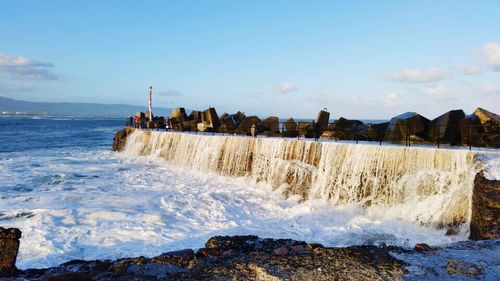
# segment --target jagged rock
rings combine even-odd
[[[315,254],[303,251],[307,243],[288,239],[261,239],[255,236],[218,236],[210,239],[197,256],[189,250],[166,253],[151,259],[142,257],[121,259],[114,261],[73,261],[54,268],[22,271],[19,277],[23,280],[40,280],[46,278],[79,278],[80,274],[89,274],[93,280],[319,280],[389,280],[400,279],[405,272],[404,263],[391,256],[388,249],[372,246],[367,246],[343,248],[323,248],[319,246],[314,248]],[[223,253],[215,256],[211,254]]]
[[[392,118],[388,127],[385,134],[384,139],[388,141],[398,142],[405,141],[406,137],[408,136],[410,140],[415,140],[420,141],[428,139],[427,125],[429,124],[430,120],[414,112],[408,112]]]
[[[113,151],[123,151],[123,148],[124,150],[126,144],[126,140],[127,136],[131,134],[135,129],[133,128],[127,127],[122,130],[118,131],[115,135],[113,141]]]
[[[7,228],[0,227],[0,277],[10,277],[16,275],[17,271],[15,264],[19,248],[20,243],[19,238],[20,240],[22,234],[20,230],[16,228]]]
[[[180,107],[182,108],[174,108],[171,113],[171,118],[176,121],[181,123],[185,121],[189,121],[189,118],[186,113],[184,108]]]
[[[287,248],[282,246],[282,247],[277,248],[273,250],[273,254],[279,256],[283,256],[287,255],[289,251],[288,250]]]
[[[305,121],[299,121],[298,123],[297,121],[298,127],[298,135],[302,138],[313,138],[317,136],[319,139],[320,135],[316,135],[316,129],[314,125],[314,123]]]
[[[219,118],[215,109],[211,107],[206,110],[205,110],[201,116],[202,118],[201,123],[204,123],[203,128],[204,126],[205,130],[209,128],[210,129],[215,131],[216,130],[221,126],[221,122]]]
[[[332,138],[334,137],[339,139],[352,140],[363,140],[367,138],[368,128],[361,121],[357,120],[351,120],[341,117],[328,127],[328,131],[332,131]]]
[[[461,143],[461,137],[459,125],[460,120],[464,119],[465,113],[461,110],[452,110],[436,118],[429,123],[429,127],[428,131],[429,137],[432,142],[447,143],[451,145],[456,145]]]
[[[493,147],[500,147],[500,116],[496,114],[481,108],[477,108],[473,113],[478,119],[484,133],[479,136],[480,142],[480,146]]]
[[[273,116],[271,116],[261,121],[261,125],[265,126],[268,130],[271,136],[272,135],[273,136],[280,133],[280,128],[279,117]]]
[[[297,132],[298,125],[293,118],[289,118],[285,123],[284,125],[284,129],[283,136],[286,137],[297,137],[298,135],[298,130]]]
[[[246,116],[236,130],[235,133],[241,135],[250,135],[251,133],[251,129],[252,125],[260,123],[262,121],[256,116],[248,116],[247,118]]]
[[[424,243],[417,243],[419,244],[415,244],[414,249],[416,251],[429,251],[433,249],[428,245]]]
[[[470,225],[470,235],[469,239],[478,240],[485,239],[500,238],[500,181],[496,180],[487,180],[482,172],[476,175],[474,182],[474,186],[472,198],[472,213]]]
[[[384,139],[385,133],[390,123],[388,122],[383,122],[385,123],[375,124],[369,124],[367,129],[368,139],[370,140],[379,141]]]
[[[320,136],[322,132],[326,130],[328,126],[330,114],[325,108],[324,110],[320,110],[317,116],[315,123],[316,129],[315,127],[316,132],[316,136],[319,137]]]
[[[190,121],[193,121],[197,123],[201,122],[202,118],[202,113],[201,111],[193,110],[190,114],[188,118],[189,118]]]
[[[471,277],[476,277],[482,274],[484,269],[477,265],[460,260],[454,259],[449,259],[447,265],[447,270],[450,275],[461,275]]]
[[[188,266],[190,261],[194,259],[195,258],[195,254],[193,250],[191,249],[185,249],[183,250],[173,251],[164,253],[158,256],[153,258],[152,261],[161,264],[174,264],[182,267],[183,266]]]

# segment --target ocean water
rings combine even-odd
[[[254,234],[263,237],[288,238],[317,242],[330,246],[342,246],[383,243],[408,247],[421,242],[438,245],[465,240],[467,236],[466,230],[454,236],[445,236],[446,229],[435,229],[405,221],[374,208],[364,209],[357,205],[336,207],[323,200],[310,200],[302,203],[295,197],[284,200],[279,190],[274,192],[269,185],[253,183],[242,178],[222,177],[209,172],[199,172],[179,167],[156,157],[137,157],[111,151],[113,134],[123,126],[123,119],[15,117],[2,117],[0,124],[0,226],[21,228],[23,234],[17,266],[23,268],[54,266],[72,259],[103,259],[136,256],[152,256],[175,249],[202,247],[209,237],[216,235]]]

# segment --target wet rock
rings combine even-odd
[[[445,236],[446,234],[446,236],[450,236],[457,235],[459,232],[456,228],[450,227],[448,228],[447,229]]]
[[[470,227],[470,235],[469,239],[477,240],[484,239],[500,238],[500,181],[496,180],[489,180],[485,178],[483,172],[476,174],[474,182],[474,188],[472,198],[472,213]]]
[[[294,254],[299,254],[299,255],[303,254],[307,254],[308,252],[308,251],[304,245],[294,245],[291,247],[291,251],[292,250]]]
[[[197,251],[196,256],[199,257],[211,257],[218,256],[222,254],[221,249],[215,248],[201,248]]]
[[[417,243],[419,244],[415,244],[414,250],[419,251],[430,251],[433,249],[430,246],[424,243]]]
[[[255,246],[259,238],[253,235],[246,236],[215,236],[209,239],[205,244],[205,248],[216,248],[222,251],[233,250],[237,252],[249,252],[255,250]]]
[[[164,253],[158,256],[153,258],[152,261],[161,264],[173,264],[181,266],[188,266],[190,261],[194,259],[195,258],[195,254],[193,250],[191,249],[186,249],[182,250],[174,251]]]
[[[450,259],[447,264],[447,270],[450,275],[459,275],[471,277],[476,277],[482,274],[483,270],[480,266],[463,261],[462,260]]]
[[[124,150],[126,144],[126,140],[127,136],[131,134],[135,129],[133,128],[127,127],[122,130],[118,131],[115,135],[113,141],[113,148],[112,146],[113,151],[123,151],[123,148]]]
[[[17,271],[15,264],[19,248],[20,243],[19,238],[20,240],[22,234],[20,230],[16,228],[7,228],[0,227],[0,277],[10,277],[16,275]]]
[[[42,281],[91,281],[92,277],[90,273],[88,272],[68,272],[64,273],[58,274],[42,278]]]
[[[273,253],[274,255],[283,256],[287,255],[289,251],[288,250],[286,247],[280,247],[275,249],[274,248]]]

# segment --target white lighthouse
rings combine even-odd
[[[149,108],[148,114],[147,118],[148,117],[150,121],[153,119],[152,106],[152,86],[150,86],[149,89],[149,105],[148,110]]]

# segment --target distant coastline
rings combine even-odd
[[[13,99],[0,96],[0,116],[55,116],[60,117],[60,116],[97,117],[124,117],[128,116],[132,113],[146,110],[148,106],[142,106],[122,104],[81,103],[63,102],[32,102]],[[155,114],[164,115],[170,114],[172,108],[159,107],[155,107]]]

